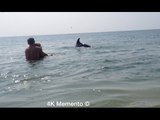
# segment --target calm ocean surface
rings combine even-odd
[[[1,37],[0,40],[0,107],[52,107],[50,108],[59,107],[66,107],[69,103],[80,104],[80,107],[148,107],[160,107],[160,34],[160,30],[140,30],[138,31],[106,32],[98,33],[71,34],[59,35],[34,36],[14,37]],[[44,51],[49,54],[55,53],[53,56],[49,56],[40,61],[28,62],[25,59],[24,52],[27,47],[27,38],[34,37],[37,43],[41,43]],[[81,42],[93,46],[90,48],[75,48],[75,45],[77,38],[81,38]],[[61,102],[63,106],[58,106]],[[74,107],[70,105],[69,107]]]

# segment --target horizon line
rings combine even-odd
[[[36,34],[31,35],[33,34],[29,35],[18,35],[12,36],[14,35],[8,36],[0,36],[1,38],[6,37],[22,37],[35,36],[46,36],[59,35],[64,35],[77,34],[85,34],[94,33],[98,33],[111,32],[126,32],[137,31],[150,30],[160,30],[160,28],[158,29],[159,28],[155,29],[157,28],[153,29],[155,28],[151,29],[140,29],[126,30],[115,30],[107,31],[103,31],[99,32],[101,31],[93,32],[86,32],[72,33],[64,33],[50,34],[40,34],[36,35]]]

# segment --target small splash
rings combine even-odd
[[[8,72],[4,73],[2,73],[1,72],[0,77],[5,78],[5,79],[9,77]]]
[[[14,83],[19,83],[21,81],[19,80],[15,80]]]
[[[48,80],[48,77],[46,76],[42,78],[40,79],[42,80]]]
[[[99,89],[93,89],[94,92],[101,92],[101,90]]]
[[[41,80],[44,82],[50,82],[51,81],[48,76],[44,76],[46,77],[42,77]]]
[[[5,78],[9,77],[7,76],[7,75],[3,77]]]
[[[9,87],[6,89],[10,92],[13,90],[11,89],[13,88]]]
[[[21,76],[19,75],[12,75],[13,78],[17,78]]]

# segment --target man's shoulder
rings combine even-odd
[[[38,50],[42,50],[42,48],[38,46],[33,47]]]
[[[33,46],[36,48],[42,48],[39,46]]]
[[[29,50],[29,47],[25,49],[25,51]]]

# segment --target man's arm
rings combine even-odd
[[[42,51],[42,49],[40,49],[40,52],[41,56],[40,54],[41,58],[42,58],[49,55],[47,55],[47,54]]]
[[[40,43],[36,43],[33,45],[41,47],[42,48],[41,44]]]

